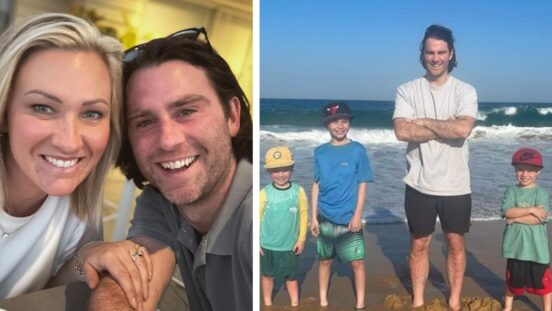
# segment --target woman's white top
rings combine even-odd
[[[87,225],[71,212],[69,196],[62,197],[48,196],[42,205],[33,215],[25,217],[12,217],[0,208],[0,250],[0,299],[7,298],[38,290],[43,289],[50,279],[57,273],[61,266],[73,256],[81,242],[82,238],[88,230]]]

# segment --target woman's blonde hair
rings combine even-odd
[[[122,105],[122,65],[121,61],[123,53],[121,44],[115,39],[101,34],[95,27],[84,20],[67,14],[47,13],[19,20],[5,31],[0,37],[0,131],[7,132],[7,112],[10,99],[10,92],[14,86],[19,67],[31,53],[48,49],[57,49],[95,52],[100,56],[108,68],[112,85],[110,113],[110,131],[108,144],[104,153],[96,166],[92,171],[77,187],[71,195],[71,209],[80,219],[98,225],[103,195],[103,182],[109,168],[119,151],[121,140],[120,120]],[[0,139],[0,149],[3,153],[0,157],[0,208],[9,211],[5,206],[6,178],[5,156],[9,147],[7,135],[3,135]]]

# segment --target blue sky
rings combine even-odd
[[[261,0],[260,5],[260,98],[362,99],[367,100],[393,100],[396,88],[402,83],[423,75],[424,71],[419,62],[419,44],[426,27],[435,23],[448,27],[454,31],[458,65],[451,74],[473,85],[478,91],[479,100],[485,102],[552,102],[552,1],[546,0],[523,1],[487,0],[438,1],[420,0],[351,0],[347,1],[325,0]]]

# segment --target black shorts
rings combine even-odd
[[[471,194],[452,196],[439,196],[424,194],[407,185],[405,192],[405,211],[408,222],[410,233],[419,237],[424,237],[432,234],[435,229],[436,218],[439,216],[443,232],[448,233],[456,233],[462,235],[469,232],[471,212]]]
[[[542,264],[530,261],[525,261],[508,258],[507,260],[506,275],[506,285],[510,292],[515,295],[521,295],[526,291],[529,293],[543,296],[552,292],[552,282],[549,264]]]

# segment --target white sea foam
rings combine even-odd
[[[478,111],[477,118],[477,120],[481,121],[485,121],[488,117],[489,114],[501,114],[509,116],[514,116],[516,115],[518,111],[518,107],[512,107],[505,107],[495,108],[488,111]],[[547,108],[542,108],[545,109]]]
[[[311,129],[310,130],[292,131],[275,131],[261,130],[260,135],[262,139],[272,139],[291,142],[303,142],[317,144],[321,144],[327,142],[330,137],[326,129]],[[393,130],[389,129],[351,129],[348,136],[359,142],[367,144],[395,144],[400,142],[396,138]]]
[[[537,108],[537,110],[539,113],[539,114],[543,115],[552,114],[552,107],[548,107],[544,108]]]
[[[478,111],[477,120],[484,121],[486,120],[489,114],[502,114],[508,116],[513,116],[517,115],[518,111],[518,109],[522,108],[523,111],[523,105],[522,107],[517,107],[511,106],[509,107],[505,107],[495,108],[488,111]],[[543,115],[552,114],[552,107],[544,107],[540,108],[535,108],[539,114]]]
[[[478,126],[473,130],[470,139],[474,140],[483,139],[510,139],[514,138],[525,139],[531,139],[552,140],[552,127],[518,127],[511,125],[501,126],[492,126],[488,127]],[[261,139],[272,139],[282,141],[298,143],[316,144],[317,145],[329,141],[329,133],[324,129],[314,129],[302,130],[289,128],[287,129],[268,129],[259,131]],[[402,142],[398,141],[392,129],[351,129],[349,136],[356,141],[365,144],[402,144]]]
[[[472,131],[471,139],[510,139],[515,138],[526,139],[530,138],[531,139],[552,140],[552,127],[517,127],[510,124],[503,126],[492,126],[488,127],[478,126]]]
[[[503,110],[504,114],[512,116],[512,115],[516,115],[518,107],[506,107],[505,108],[501,108],[495,109],[499,112]]]
[[[488,117],[486,113],[479,111],[478,110],[477,116],[477,120],[481,121],[485,121],[487,118]]]

